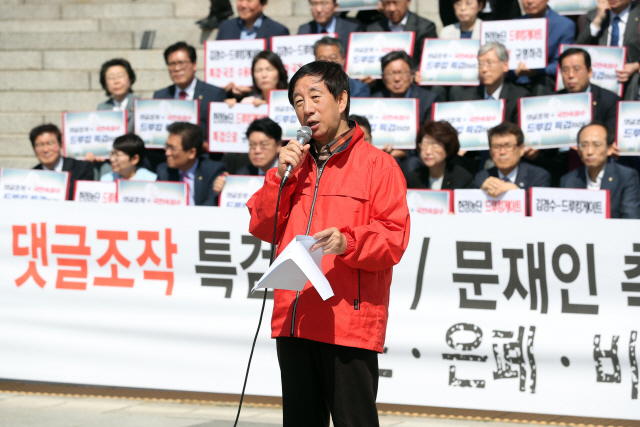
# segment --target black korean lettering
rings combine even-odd
[[[497,370],[492,373],[495,380],[502,379],[519,378],[519,389],[522,393],[526,391],[527,374],[527,364],[524,357],[523,344],[525,328],[519,326],[518,333],[518,337],[516,341],[510,341],[501,345],[494,343],[492,347]],[[535,327],[531,326],[526,339],[526,348],[529,372],[530,389],[531,393],[535,393],[536,388],[537,372],[535,361],[533,354],[533,344],[535,336]],[[514,333],[510,331],[505,331],[493,330],[493,339],[513,339]]]
[[[492,270],[492,265],[491,242],[456,242],[457,268],[461,269],[465,268],[484,269]],[[453,283],[469,283],[473,284],[475,296],[482,296],[482,285],[487,284],[498,285],[498,275],[483,274],[453,273]],[[495,310],[497,304],[495,300],[468,299],[467,294],[467,289],[463,288],[459,288],[460,300],[460,308],[478,309]],[[482,259],[465,257],[465,252],[479,252],[484,254]]]
[[[423,241],[417,275],[416,287],[413,301],[411,305],[411,310],[415,310],[419,302],[421,295],[422,286],[424,278],[424,271],[427,257],[430,238],[424,238]]]
[[[548,298],[546,272],[545,253],[544,243],[540,242],[537,244],[538,254],[538,265],[536,268],[535,259],[535,252],[533,244],[527,244],[527,253],[528,273],[529,287],[531,302],[531,310],[537,310],[538,300],[538,295],[536,283],[538,280],[540,283],[541,314],[546,314],[548,310]]]
[[[483,334],[481,329],[477,326],[473,324],[462,323],[458,323],[449,328],[445,337],[447,345],[455,350],[463,351],[471,351],[475,350],[481,345]],[[486,381],[481,379],[460,379],[456,377],[456,365],[450,365],[449,370],[449,385],[455,387],[485,388]],[[443,360],[453,360],[475,362],[486,362],[488,356],[484,356],[469,354],[455,354],[443,353]],[[461,332],[471,332],[475,335],[475,339],[470,342],[465,342],[455,337]]]
[[[630,269],[625,271],[625,275],[628,280],[637,279],[640,275],[640,255],[629,255],[625,257],[625,264],[632,267]],[[622,282],[622,291],[627,292],[638,293],[639,296],[628,296],[627,298],[628,306],[640,307],[640,282]],[[633,243],[633,253],[640,253],[640,244]]]
[[[618,357],[618,344],[619,336],[613,336],[610,350],[602,350],[600,346],[601,342],[601,335],[594,335],[594,351],[593,356],[596,363],[596,376],[597,382],[616,383],[621,383],[621,369]],[[613,373],[606,373],[603,364],[603,360],[609,359],[613,368]]]
[[[571,245],[563,244],[557,247],[552,256],[552,265],[554,273],[558,279],[564,283],[572,283],[577,279],[580,269],[580,259],[575,249]],[[578,304],[570,302],[568,289],[561,289],[562,313],[585,314],[598,315],[598,305],[586,304]],[[595,268],[593,244],[587,244],[587,264],[589,288],[589,292],[591,296],[597,296],[595,277]],[[568,255],[571,260],[571,269],[567,272],[562,271],[560,267],[560,258],[564,255]]]
[[[516,290],[523,299],[528,295],[528,291],[525,289],[520,281],[518,273],[518,266],[517,261],[524,258],[524,251],[520,249],[503,249],[503,257],[509,259],[510,269],[509,281],[507,287],[504,292],[505,297],[509,300],[513,295]]]
[[[638,400],[638,383],[639,377],[638,364],[636,356],[637,331],[631,331],[629,347],[629,356],[631,368],[632,391],[631,396],[632,400]]]
[[[219,231],[199,231],[199,258],[201,262],[231,263],[230,244],[230,233]],[[202,274],[220,276],[235,276],[237,272],[236,266],[206,265],[195,265],[196,274]],[[230,298],[233,285],[233,279],[220,277],[201,277],[201,286],[221,287],[225,289],[225,298]]]
[[[261,251],[262,241],[259,239],[251,235],[243,235],[241,240],[243,245],[252,245],[253,247],[252,251],[248,258],[242,262],[240,264],[243,270],[247,270],[257,259],[261,252],[262,256],[262,259],[270,259],[270,252],[266,250]],[[259,289],[254,292],[252,290],[256,283],[265,273],[247,272],[248,278],[248,291],[247,298],[254,299],[262,299],[264,290]],[[267,299],[274,299],[273,290],[267,290]]]

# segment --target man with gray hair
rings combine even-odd
[[[450,101],[457,101],[479,100],[490,99],[505,99],[505,121],[514,123],[518,123],[518,103],[520,98],[530,96],[530,93],[523,87],[509,82],[505,80],[509,68],[508,64],[509,56],[506,47],[499,43],[492,42],[484,44],[479,50],[478,55],[478,73],[481,84],[476,87],[452,87],[450,94]]]
[[[315,60],[320,61],[325,60],[340,64],[344,71],[346,53],[345,55],[344,45],[341,40],[325,36],[315,42],[314,47],[314,52]],[[349,77],[350,91],[350,97],[370,97],[370,89],[368,85],[362,82]]]

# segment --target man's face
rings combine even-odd
[[[500,61],[495,51],[496,50],[491,50],[478,57],[479,73],[479,78],[484,86],[490,86],[496,84],[501,84],[504,80],[505,73],[508,73],[508,61]]]
[[[324,60],[329,61],[340,64],[344,69],[344,59],[338,47],[333,45],[319,45],[315,53],[315,60]]]
[[[599,170],[606,164],[608,156],[610,156],[613,152],[613,145],[607,145],[607,135],[606,131],[602,126],[596,125],[591,125],[581,131],[578,143],[578,151],[583,164],[589,169],[594,169]]]
[[[312,131],[313,137],[320,145],[325,145],[330,142],[335,137],[340,123],[340,119],[346,108],[348,96],[345,90],[338,97],[338,99],[334,98],[323,81],[318,81],[318,78],[314,76],[305,76],[297,81],[294,88],[293,101],[295,111],[301,125],[310,127]]]
[[[413,81],[413,75],[409,66],[403,59],[397,59],[397,60],[390,62],[383,71],[383,83],[392,94],[398,96],[404,96]]]
[[[592,69],[587,68],[582,54],[574,54],[564,58],[561,64],[561,74],[563,79],[564,85],[569,93],[585,92],[590,84],[590,79],[592,76]]]
[[[526,14],[536,17],[544,15],[545,11],[546,11],[547,5],[548,0],[523,0],[522,3]]]
[[[196,158],[197,155],[195,147],[187,151],[183,151],[182,140],[182,136],[170,133],[166,143],[165,155],[167,159],[167,163],[170,168],[180,169],[184,171],[183,168]]]
[[[512,170],[517,166],[524,152],[523,145],[518,147],[516,136],[509,134],[503,135],[494,135],[490,142],[490,155],[496,166],[501,172],[506,171],[510,172]]]
[[[54,133],[45,132],[36,137],[34,144],[34,149],[36,156],[41,163],[48,168],[52,168],[56,165],[60,158],[61,144]]]
[[[400,23],[407,13],[410,4],[410,0],[382,0],[383,10],[384,15],[395,25]]]
[[[337,11],[338,3],[333,0],[310,0],[310,6],[312,14],[314,19],[319,25],[324,26],[328,25]]]
[[[249,157],[251,164],[258,169],[269,168],[273,165],[282,145],[274,139],[262,132],[254,131],[249,136]]]
[[[246,21],[254,21],[259,18],[263,11],[266,5],[261,4],[260,0],[238,0],[237,3],[238,14],[241,20]]]
[[[183,89],[187,88],[191,83],[195,77],[195,75],[197,68],[197,64],[191,61],[186,50],[180,49],[168,55],[167,64],[172,81],[179,87]]]

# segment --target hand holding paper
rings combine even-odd
[[[310,252],[315,252],[317,249],[322,248],[322,255],[332,254],[341,255],[346,251],[347,245],[346,237],[335,227],[330,228],[316,233],[312,238],[319,240],[310,248]]]

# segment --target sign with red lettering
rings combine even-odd
[[[27,169],[20,169],[0,168],[0,199],[21,199],[44,200],[65,201],[67,196],[69,181],[69,172],[57,172],[45,170]]]
[[[264,176],[227,175],[225,178],[225,184],[219,198],[219,207],[236,208],[246,208],[246,202],[264,185]]]
[[[75,192],[73,200],[77,202],[100,203],[117,203],[117,187],[116,182],[93,181],[77,180],[74,189]]]
[[[481,33],[480,46],[490,42],[497,42],[503,44],[507,49],[509,53],[509,69],[513,70],[517,69],[519,63],[523,62],[529,70],[540,69],[547,67],[547,30],[548,20],[545,18],[537,18],[535,19],[520,19],[493,21],[483,21],[481,24]]]
[[[400,32],[355,32],[351,33],[349,42],[345,67],[346,73],[352,78],[357,79],[369,77],[374,78],[381,78],[381,58],[392,51],[404,50],[409,56],[413,56],[413,47],[415,36],[414,31],[402,31]]]
[[[596,190],[561,188],[542,188],[534,187],[530,189],[530,208],[531,216],[542,217],[574,217],[579,216],[584,217],[605,219],[610,217],[610,196],[609,190]]]
[[[407,202],[410,213],[420,215],[447,215],[453,212],[453,190],[438,190],[408,189],[407,194]]]
[[[468,151],[477,150],[488,150],[488,140],[487,131],[491,128],[503,122],[505,113],[505,99],[493,100],[462,101],[454,102],[437,102],[433,104],[432,111],[432,120],[437,121],[443,120],[449,122],[457,131],[460,144],[460,149]]]
[[[116,111],[103,110],[87,112],[63,112],[63,152],[66,157],[84,159],[87,153],[92,153],[96,158],[108,159],[111,152],[114,139],[127,133],[127,111]]]
[[[315,57],[313,47],[316,41],[326,36],[333,38],[337,37],[336,33],[322,33],[318,34],[293,35],[285,36],[275,36],[271,38],[271,50],[278,55],[281,59],[290,79],[291,79],[297,70],[308,63],[315,61]]]
[[[189,197],[189,191],[187,183],[183,182],[151,181],[134,181],[120,179],[116,181],[117,185],[117,203],[149,204],[153,204],[175,206],[184,206],[188,205]]]
[[[390,143],[395,149],[415,149],[415,138],[418,128],[418,101],[414,98],[351,98],[350,114],[365,116],[371,124],[372,144],[380,148]]]
[[[640,102],[636,101],[619,101],[617,106],[616,143],[619,149],[620,155],[631,156],[636,156],[640,155]]]
[[[239,86],[253,86],[252,73],[252,69],[251,65],[254,57],[260,52],[266,49],[266,39],[251,39],[249,40],[210,40],[205,42],[205,82],[223,88],[232,82]]]
[[[134,125],[135,133],[144,141],[146,148],[164,149],[168,135],[167,127],[174,122],[188,122],[194,124],[199,124],[199,100],[153,99],[134,99]]]
[[[483,190],[475,189],[456,189],[454,192],[454,211],[456,215],[500,215],[517,216],[522,217],[526,216],[526,190],[510,190],[495,198],[487,195]]]
[[[226,102],[213,102],[209,104],[209,133],[208,146],[209,152],[225,152],[248,153],[249,149],[248,140],[245,134],[248,127],[255,120],[268,116],[268,104],[263,104],[257,107],[252,104],[247,104],[237,103],[231,108]]]
[[[601,87],[617,94],[622,98],[623,90],[623,84],[618,81],[616,70],[623,70],[626,62],[626,47],[595,46],[587,45],[571,45],[561,44],[559,48],[560,55],[569,48],[579,48],[587,51],[591,59],[591,66],[593,74],[590,79],[590,83],[595,84]],[[558,69],[556,77],[556,92],[565,88],[564,82],[562,77],[560,64],[558,64]]]
[[[480,45],[478,40],[464,39],[449,40],[443,39],[425,39],[420,66],[420,85],[470,86],[475,86],[479,85],[478,74],[478,64],[477,55]]]

